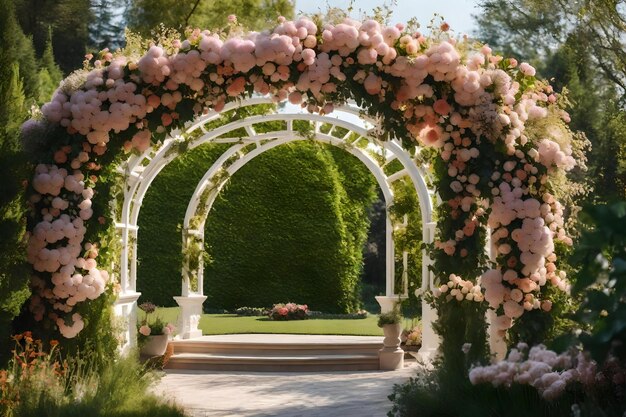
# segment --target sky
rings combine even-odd
[[[413,17],[417,17],[422,27],[426,27],[433,16],[436,13],[444,17],[451,27],[457,33],[466,33],[470,34],[474,28],[473,14],[477,14],[479,10],[477,7],[478,0],[397,0],[397,5],[391,9],[394,11],[391,21],[392,23],[405,22]],[[327,3],[332,7],[347,8],[350,3],[350,0],[296,0],[296,12],[313,13],[326,10]],[[356,10],[360,9],[366,12],[370,12],[374,7],[382,5],[384,0],[354,0],[354,7]]]

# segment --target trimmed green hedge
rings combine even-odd
[[[301,142],[282,146],[266,152],[243,167],[229,182],[226,189],[217,199],[207,221],[204,239],[213,262],[205,268],[205,294],[209,297],[205,305],[215,308],[233,309],[245,305],[269,306],[277,302],[291,301],[308,304],[311,309],[329,312],[352,312],[360,307],[359,285],[362,262],[362,249],[369,226],[365,211],[374,198],[375,187],[373,178],[362,164],[346,152],[313,142]]]
[[[142,293],[142,301],[151,301],[160,306],[173,306],[177,305],[172,297],[181,294],[182,242],[181,228],[186,209],[196,186],[206,171],[221,154],[227,149],[228,145],[206,144],[185,153],[167,165],[155,179],[145,196],[138,221],[138,249],[137,290]]]
[[[231,178],[215,203],[208,217],[205,231],[207,248],[212,259],[205,269],[205,293],[208,297],[205,307],[232,309],[246,305],[269,306],[277,302],[291,301],[309,304],[310,308],[331,312],[352,312],[360,307],[359,287],[362,264],[362,251],[369,225],[366,212],[376,197],[376,182],[362,163],[343,150],[313,142],[299,142],[281,146],[266,152],[248,163]],[[154,181],[145,198],[139,220],[139,242],[138,290],[143,294],[142,298],[164,306],[175,305],[172,296],[180,294],[181,242],[180,228],[188,202],[199,179],[224,149],[223,145],[204,145],[182,155],[165,168]]]

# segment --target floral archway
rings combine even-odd
[[[567,125],[568,117],[562,107],[563,100],[549,85],[536,79],[533,67],[494,54],[489,47],[479,45],[466,38],[456,39],[444,24],[429,37],[400,25],[386,26],[372,19],[362,22],[348,19],[335,24],[304,18],[291,22],[281,18],[272,31],[227,37],[196,29],[188,33],[187,39],[151,45],[148,50],[135,53],[102,51],[95,61],[66,79],[42,112],[42,118],[25,123],[23,130],[25,144],[33,150],[36,168],[29,190],[32,207],[28,258],[33,267],[30,309],[36,320],[50,323],[66,338],[73,338],[97,322],[89,317],[100,312],[103,298],[116,296],[119,247],[114,222],[121,180],[116,168],[126,153],[141,153],[204,112],[222,110],[226,103],[257,93],[304,106],[311,112],[330,113],[335,106],[352,99],[370,115],[378,118],[380,139],[400,138],[408,148],[418,143],[430,149],[423,157],[431,159],[437,192],[443,203],[437,208],[437,231],[431,254],[438,289],[432,292],[442,322],[456,319],[444,312],[452,306],[469,306],[478,318],[488,308],[493,311],[491,327],[501,337],[526,311],[551,309],[550,289],[568,290],[567,279],[556,263],[555,245],[572,243],[563,228],[563,214],[558,185],[573,166],[579,150]],[[483,249],[487,240],[491,240],[492,264]]]

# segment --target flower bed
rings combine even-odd
[[[254,307],[240,307],[240,308],[235,309],[234,314],[241,316],[266,316],[270,313],[269,312],[266,308]]]
[[[303,320],[308,318],[308,305],[300,305],[293,303],[280,304],[275,304],[269,312],[268,315],[272,320]]]
[[[310,311],[309,309],[308,314],[309,318],[316,319],[364,319],[368,317],[368,312],[365,310],[360,310],[355,313],[342,314],[338,314],[326,313],[319,311]]]

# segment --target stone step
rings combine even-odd
[[[378,352],[382,347],[382,337],[307,335],[245,334],[247,335],[231,335],[205,336],[193,339],[172,341],[173,353],[166,368],[177,369],[217,370],[234,371],[325,371],[348,370],[376,370],[379,366]]]
[[[376,354],[382,348],[382,344],[375,344],[368,346],[351,344],[339,345],[313,345],[291,344],[278,345],[253,343],[249,344],[237,343],[181,343],[173,342],[174,353],[199,353],[214,354],[223,353],[227,354],[232,353],[239,353],[249,355],[282,356],[287,355],[322,355],[343,354],[347,352],[354,354]]]
[[[268,356],[258,355],[250,356],[234,354],[179,353],[171,356],[167,364],[168,369],[228,371],[271,372],[318,371],[329,371],[350,370],[354,371],[367,370],[377,370],[379,366],[378,355],[366,354],[367,355],[349,354],[315,355],[281,356]]]

